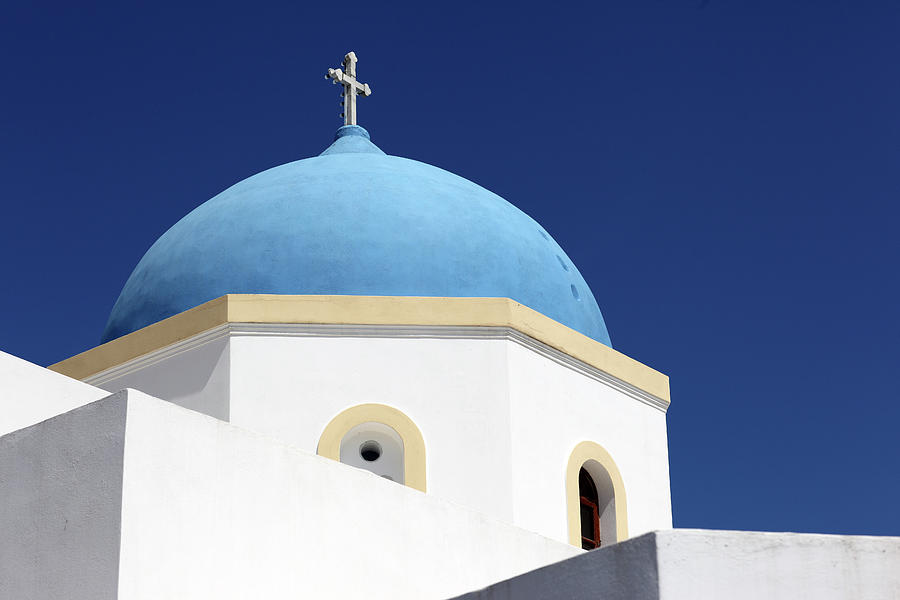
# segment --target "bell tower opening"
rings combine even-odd
[[[405,484],[404,470],[405,464],[403,441],[399,434],[391,427],[382,423],[374,422],[366,422],[358,425],[349,430],[341,440],[340,449],[340,462],[369,471],[384,478],[398,483]]]

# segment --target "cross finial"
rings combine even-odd
[[[372,92],[368,84],[359,83],[356,78],[356,66],[358,59],[353,51],[345,55],[343,62],[343,70],[329,68],[326,74],[326,79],[332,79],[334,83],[340,83],[343,87],[342,101],[344,122],[345,125],[357,125],[357,93],[368,97]]]

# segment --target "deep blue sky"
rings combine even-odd
[[[900,535],[900,448],[898,231],[900,179],[900,2],[625,0],[576,3],[292,2],[280,6],[222,2],[199,7],[149,5],[143,9],[85,3],[6,3],[0,23],[0,175],[2,179],[0,349],[46,365],[96,345],[110,309],[130,271],[155,239],[191,209],[230,185],[265,168],[320,153],[340,124],[338,90],[322,78],[350,48],[358,52],[361,77],[375,92],[360,102],[361,121],[382,150],[444,167],[499,193],[543,224],[578,265],[603,308],[615,348],[671,376],[673,401],[668,417],[675,526]]]

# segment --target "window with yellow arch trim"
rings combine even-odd
[[[336,415],[325,428],[320,437],[317,454],[362,468],[421,491],[426,492],[426,447],[422,433],[410,417],[398,409],[387,405],[371,403],[353,406]]]

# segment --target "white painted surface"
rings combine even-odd
[[[659,592],[655,535],[651,533],[620,543],[588,552],[491,585],[458,597],[452,600],[659,600]],[[726,595],[717,600],[728,600],[730,596]]]
[[[125,600],[216,596],[223,599],[254,597],[448,598],[484,586],[465,598],[900,599],[900,538],[721,531],[661,530],[589,554],[440,499],[300,450],[282,442],[129,390],[0,437],[0,598],[121,598]],[[481,385],[506,396],[508,412],[479,412],[467,423],[465,394],[441,394],[432,408],[407,389],[408,380],[394,379],[392,404],[417,419],[427,442],[447,451],[447,462],[468,431],[459,427],[486,415],[501,424],[509,418],[508,459],[513,465],[509,491],[517,521],[532,529],[557,527],[554,492],[543,494],[559,461],[563,471],[568,454],[559,449],[583,436],[604,436],[599,440],[620,461],[631,513],[640,523],[670,518],[662,413],[621,393],[588,385],[500,340],[421,340],[405,349],[397,340],[381,340],[387,354],[429,374],[439,354],[451,365],[442,382],[459,392]],[[256,352],[260,367],[268,352],[289,361],[324,353],[325,367],[340,354],[360,381],[334,380],[359,394],[364,375],[379,383],[365,401],[379,401],[391,374],[386,361],[360,340],[332,339],[333,348],[262,337],[239,352]],[[32,389],[40,406],[82,401],[97,391],[10,356],[0,355],[4,403]],[[284,410],[285,397],[299,404],[297,415],[320,413],[323,423],[330,419],[335,393],[290,395],[277,364],[268,372],[276,380],[269,406]],[[303,367],[300,383],[320,383],[317,369]],[[488,482],[489,473],[466,455],[466,466]],[[444,407],[453,423],[444,425],[430,414]],[[300,411],[318,398],[329,410]],[[560,406],[539,416],[549,396]],[[508,368],[510,386],[495,385]],[[421,390],[436,379],[422,375]]]
[[[571,450],[581,441],[595,441],[606,448],[618,464],[626,487],[630,535],[671,526],[665,415],[659,405],[626,385],[605,381],[592,370],[573,368],[538,344],[498,328],[442,328],[233,324],[198,336],[199,346],[189,340],[162,351],[159,358],[145,357],[93,379],[108,388],[133,387],[193,409],[272,436],[312,453],[316,450],[321,433],[333,417],[349,407],[365,403],[383,403],[404,412],[422,432],[426,445],[428,493],[558,540],[567,541],[566,467]]]
[[[599,598],[606,600],[896,600],[900,595],[900,537],[853,536],[696,530],[669,530],[646,534],[622,543],[583,554],[461,596],[455,600],[595,600]]]
[[[730,600],[791,600],[802,598],[821,600],[886,600],[900,598],[900,537],[814,535],[810,534],[693,530],[674,530],[656,533],[659,572],[660,598],[664,600],[700,600],[726,598]]]
[[[314,453],[322,432],[334,417],[347,408],[364,403],[380,403],[395,407],[410,417],[423,434],[426,448],[428,493],[512,523],[508,409],[506,393],[506,344],[503,340],[240,336],[231,339],[231,422],[270,435]]]
[[[518,345],[510,344],[509,349],[509,387],[513,457],[512,494],[515,501],[515,525],[556,539],[567,540],[565,469],[573,448],[582,441],[593,441],[604,447],[617,463],[626,489],[629,536],[634,537],[649,530],[672,528],[665,414],[622,393]]]
[[[344,90],[342,97],[343,116],[345,120],[345,125],[357,125],[357,95],[368,96],[372,94],[370,85],[359,83],[356,77],[357,56],[352,51],[344,56],[343,65],[345,70],[328,68],[326,77],[343,86]]]
[[[122,509],[122,547],[118,597],[124,600],[158,600],[162,598],[296,598],[441,599],[574,555],[580,551],[340,463],[309,454],[273,440],[129,390]]]
[[[120,532],[121,492],[125,430],[125,405],[123,396],[114,401],[100,400],[0,438],[0,598],[7,600],[92,600],[116,598]],[[29,399],[40,402],[43,398],[36,396]]]
[[[88,379],[89,382],[110,392],[127,388],[140,390],[152,396],[172,401],[181,406],[224,420],[229,420],[229,338],[223,331],[216,335],[200,335],[197,344],[176,344],[159,352],[157,356],[143,357],[125,366]]]
[[[4,352],[0,352],[0,436],[21,429],[106,396],[109,392],[59,374]]]

